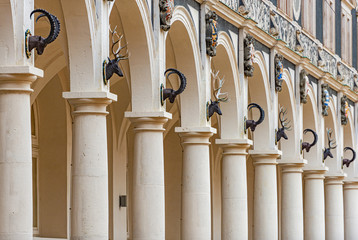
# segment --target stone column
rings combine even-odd
[[[302,168],[307,161],[304,160],[303,162],[293,163],[280,163],[282,170],[281,200],[281,238],[287,240],[303,240],[303,205],[302,172],[303,172]]]
[[[276,172],[277,158],[281,155],[281,151],[276,150],[266,151],[260,151],[254,150],[249,152],[249,153],[253,159],[253,163],[255,168],[254,199],[254,240],[278,240],[278,222],[277,199],[277,170]]]
[[[70,235],[72,240],[109,240],[108,230],[108,167],[107,144],[107,137],[106,116],[108,113],[105,108],[114,100],[116,100],[116,95],[104,92],[92,93],[86,93],[66,92],[62,95],[68,100],[72,107],[73,123],[72,169],[71,216],[71,228]]]
[[[183,160],[182,193],[182,217],[181,240],[189,240],[193,239],[198,240],[206,240],[211,239],[212,235],[211,224],[211,205],[210,162],[209,147],[210,143],[209,139],[217,130],[210,127],[208,127],[190,129],[184,128],[176,128],[175,131],[178,132],[181,138],[183,150]]]
[[[344,218],[343,195],[343,182],[344,176],[326,176],[325,183],[325,194],[326,206],[325,204],[326,210],[325,212],[326,216],[326,240],[344,240]]]
[[[31,114],[30,95],[32,92],[31,85],[37,78],[43,74],[41,70],[31,67],[24,66],[20,67],[0,67],[0,157],[0,239],[13,240],[28,240],[32,239],[33,231],[33,227],[32,223],[33,219],[32,176],[32,155],[31,132]]]
[[[344,214],[345,240],[356,240],[358,237],[358,205],[357,207],[358,201],[358,182],[354,181],[348,181],[344,183]]]
[[[237,140],[216,139],[216,144],[220,145],[223,150],[222,157],[222,200],[222,227],[221,232],[222,240],[248,240],[248,219],[247,196],[247,180],[246,167],[247,149],[252,145],[252,141],[247,139]]]
[[[327,170],[325,169],[315,170],[309,169],[311,170],[304,170],[305,193],[304,196],[304,240],[325,240],[325,211],[324,188],[324,175]]]
[[[146,239],[165,240],[165,203],[164,180],[164,159],[163,136],[164,129],[163,125],[171,118],[171,114],[164,112],[148,112],[144,113],[130,112],[126,112],[124,116],[130,119],[134,127],[134,146],[133,167],[132,190],[131,201],[133,232],[132,240],[142,240]]]

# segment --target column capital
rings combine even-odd
[[[190,144],[190,145],[194,144],[203,145],[210,145],[210,140],[209,142],[210,137],[217,132],[215,128],[209,127],[195,127],[191,128],[183,127],[176,127],[174,132],[178,133],[182,140],[182,145],[186,145]]]
[[[216,139],[215,143],[223,149],[223,155],[247,155],[247,149],[251,147],[253,143],[253,141],[249,139]]]
[[[250,150],[249,153],[250,155],[253,159],[254,166],[257,165],[277,165],[277,158],[281,156],[282,155],[282,151],[275,149],[271,149],[273,150]]]
[[[338,175],[325,175],[325,185],[343,185],[343,182],[345,175],[341,174],[342,175],[336,174]]]
[[[320,167],[310,168],[306,166],[303,169],[304,175],[304,179],[325,179],[325,174],[328,170],[328,167],[324,166]]]
[[[158,131],[163,132],[166,130],[162,127],[168,120],[172,118],[172,114],[171,114],[167,112],[125,112],[125,117],[129,119],[134,125],[134,131]]]
[[[31,94],[33,91],[31,88],[31,84],[38,78],[43,76],[43,70],[30,66],[0,66],[0,92],[14,92],[27,94]]]
[[[354,181],[343,181],[344,183],[344,190],[358,190],[358,180]]]
[[[307,164],[307,160],[299,158],[300,159],[282,159],[278,161],[278,163],[282,169],[282,172],[285,173],[302,173],[304,165]]]
[[[117,95],[107,92],[63,92],[63,98],[67,99],[69,103],[73,106],[73,112],[72,110],[73,115],[93,114],[94,115],[107,115],[106,107],[113,102],[117,100]]]

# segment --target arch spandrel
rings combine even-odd
[[[336,144],[339,144],[338,133],[338,127],[337,125],[338,121],[337,116],[337,112],[334,106],[333,99],[331,96],[330,100],[328,114],[324,119],[325,124],[324,133],[322,136],[324,137],[324,145],[323,149],[327,147],[328,147],[327,131],[327,127],[328,128],[332,129],[332,137],[336,142]],[[335,147],[337,148],[331,150],[331,152],[333,156],[333,158],[327,157],[324,163],[329,169],[327,175],[336,174],[340,174],[342,173],[341,166],[341,157],[339,156],[339,152],[338,150],[339,146]]]
[[[297,114],[295,103],[295,98],[294,89],[289,71],[285,69],[283,74],[282,91],[278,93],[278,103],[280,107],[286,108],[286,114],[285,118],[291,122],[287,125],[292,127],[290,131],[285,130],[286,134],[287,134],[288,140],[282,138],[278,144],[282,153],[282,158],[286,161],[296,161],[300,153],[299,138],[300,134],[298,133]],[[279,123],[278,128],[282,127]],[[278,108],[278,115],[280,111]]]
[[[222,139],[237,139],[242,138],[243,134],[243,115],[239,113],[242,112],[241,106],[242,107],[240,95],[239,75],[237,66],[237,62],[235,58],[235,53],[234,48],[232,44],[231,39],[227,33],[223,32],[219,32],[217,54],[211,61],[212,65],[212,71],[214,72],[219,71],[220,78],[224,78],[225,82],[223,87],[222,92],[228,92],[229,97],[229,101],[225,103],[221,103],[220,106],[223,114],[220,118],[220,135]]]
[[[351,111],[348,114],[348,121],[347,125],[343,126],[343,144],[342,148],[349,147],[353,148],[353,150],[357,151],[356,143],[353,134],[355,132],[353,124],[353,115]],[[353,180],[353,179],[358,177],[357,170],[357,166],[358,164],[356,164],[357,159],[351,163],[349,167],[343,166],[343,171],[348,174],[347,175],[347,179],[349,180]],[[351,151],[347,150],[347,152],[342,152],[343,159],[344,158],[351,159],[352,155]]]
[[[131,93],[131,104],[133,112],[146,112],[160,109],[160,86],[159,77],[155,67],[154,50],[154,39],[149,10],[147,5],[146,0],[123,0],[119,1],[115,1],[111,14],[119,14],[123,28],[123,32],[128,45],[129,57],[128,61],[129,69],[129,77]]]
[[[89,92],[108,91],[108,87],[103,84],[102,62],[108,57],[108,14],[108,3],[98,3],[96,4],[92,1],[86,1],[82,0],[78,1],[66,0],[61,0],[66,29],[69,53],[69,62],[71,85],[71,91],[76,92]]]
[[[310,152],[303,151],[304,160],[306,159],[309,167],[318,167],[322,166],[322,147],[321,147],[323,143],[320,137],[320,130],[318,126],[319,116],[315,95],[313,87],[310,85],[308,86],[307,103],[303,105],[303,130],[307,129],[307,128],[311,129],[317,133],[318,137],[317,144],[310,149]],[[303,142],[307,142],[312,143],[313,137],[311,133],[306,133],[308,134],[303,134]]]
[[[25,56],[24,41],[25,41],[24,36],[27,29],[30,29],[33,34],[34,30],[32,24],[33,20],[34,19],[30,20],[30,14],[33,9],[34,4],[33,0],[24,1],[6,0],[0,0],[0,53],[1,51],[0,60],[0,65],[4,66],[25,65],[33,65],[34,61],[34,58],[27,59],[26,54]]]
[[[191,19],[190,14],[184,7],[177,6],[174,11],[172,20],[172,24],[166,39],[166,41],[171,41],[172,50],[172,54],[174,54],[175,67],[186,76],[187,84],[185,91],[180,96],[181,127],[191,127],[206,126],[206,107],[202,92],[206,89],[200,86],[206,83],[202,81],[201,70],[200,51],[195,30],[194,24]],[[167,56],[168,59],[174,56]],[[167,68],[172,67],[167,64]]]
[[[262,107],[265,112],[265,119],[262,124],[257,127],[253,135],[254,149],[257,150],[264,150],[275,149],[275,143],[274,139],[275,129],[273,126],[272,122],[274,118],[273,113],[272,97],[270,91],[269,70],[267,69],[265,59],[261,52],[256,51],[254,61],[254,68],[255,68],[253,77],[248,77],[248,103],[257,103]],[[248,118],[250,119],[254,118],[256,119],[259,117],[257,113],[248,113]]]

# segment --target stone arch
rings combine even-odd
[[[320,136],[320,130],[318,126],[319,116],[316,99],[313,87],[310,85],[308,86],[307,103],[303,105],[303,130],[309,128],[313,130]],[[321,155],[322,153],[321,148],[322,142],[319,136],[318,141],[316,145],[311,148],[310,152],[303,151],[304,159],[308,160],[308,166],[321,166],[322,164],[321,160],[322,156]],[[313,138],[309,132],[305,135],[304,133],[302,138],[304,142],[312,142]]]
[[[286,131],[287,136],[289,140],[281,139],[278,144],[282,152],[282,159],[288,161],[296,159],[300,152],[299,141],[299,136],[297,124],[297,113],[295,103],[295,98],[293,82],[289,72],[286,68],[283,73],[282,91],[278,95],[278,102],[279,106],[284,107],[287,111],[286,118],[290,121],[291,131]],[[279,123],[278,128],[281,127]],[[279,108],[278,111],[279,113]]]
[[[248,77],[248,103],[257,103],[264,109],[265,113],[265,120],[261,125],[257,127],[253,135],[254,145],[254,149],[266,150],[275,148],[273,139],[275,131],[273,125],[273,121],[272,110],[273,112],[272,97],[270,91],[269,69],[267,67],[265,59],[262,53],[256,50],[254,61],[254,68],[255,68],[253,77]],[[258,113],[248,114],[248,119],[258,118]]]
[[[354,130],[353,119],[353,115],[351,111],[349,111],[348,116],[348,121],[347,125],[343,126],[343,144],[342,149],[346,147],[350,147],[357,151],[357,149],[354,137]],[[356,171],[355,170],[357,166],[356,161],[355,159],[350,165],[348,169],[346,166],[343,166],[343,170],[347,173],[348,178],[352,178],[356,177],[355,175]],[[352,155],[349,150],[345,153],[343,149],[342,155],[345,158],[350,159]]]
[[[219,126],[220,137],[223,139],[237,139],[242,137],[243,133],[243,118],[242,109],[240,89],[239,78],[238,65],[235,56],[235,52],[234,47],[232,44],[230,36],[224,32],[219,32],[217,51],[216,57],[212,58],[211,63],[212,71],[219,71],[219,76],[225,79],[225,83],[223,87],[222,92],[228,92],[230,100],[226,103],[222,103],[220,107],[223,113],[223,115],[219,119]]]
[[[166,68],[173,67],[173,65],[187,77],[187,86],[185,91],[180,95],[180,107],[181,127],[198,127],[206,124],[206,108],[204,99],[201,90],[206,90],[200,87],[200,83],[202,78],[201,69],[200,49],[199,47],[198,38],[196,34],[194,24],[190,16],[190,14],[183,6],[177,6],[174,11],[173,15],[171,28],[166,37],[166,43],[167,49],[166,53],[167,57]]]
[[[333,132],[331,137],[335,139],[337,144],[339,144],[338,137],[338,125],[337,112],[333,102],[335,98],[332,98],[331,96],[328,110],[328,114],[329,115],[324,118],[325,125],[324,134],[324,148],[328,146],[328,142],[326,128],[331,128]],[[329,167],[329,174],[334,173],[341,173],[341,163],[338,149],[339,145],[336,149],[331,150],[333,157],[333,159],[328,157],[325,161],[325,165]]]

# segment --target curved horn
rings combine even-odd
[[[317,144],[318,138],[318,136],[316,132],[311,129],[305,129],[303,133],[306,134],[307,132],[311,132],[312,133],[314,137],[314,141],[310,144],[310,148],[311,147]]]
[[[186,77],[185,77],[183,73],[182,73],[176,69],[172,68],[170,68],[166,70],[164,74],[168,79],[171,74],[177,74],[180,79],[180,85],[179,89],[174,92],[175,95],[179,95],[180,94],[185,90],[187,83]]]
[[[351,162],[355,160],[356,156],[356,152],[350,147],[346,147],[345,146],[344,151],[350,150],[351,151],[353,155],[351,161],[350,159]]]
[[[265,116],[265,113],[261,106],[255,103],[252,103],[248,105],[248,108],[249,112],[252,108],[256,108],[259,109],[260,113],[260,119],[259,117],[258,121],[256,121],[256,125],[257,125],[261,124],[264,120]]]
[[[46,16],[49,21],[51,26],[51,28],[50,32],[48,36],[44,41],[48,44],[54,41],[58,36],[60,32],[60,23],[56,16],[53,15],[43,9],[36,9],[31,12],[30,17],[31,18],[33,14],[38,12],[41,13],[36,19],[36,22],[41,18]]]

